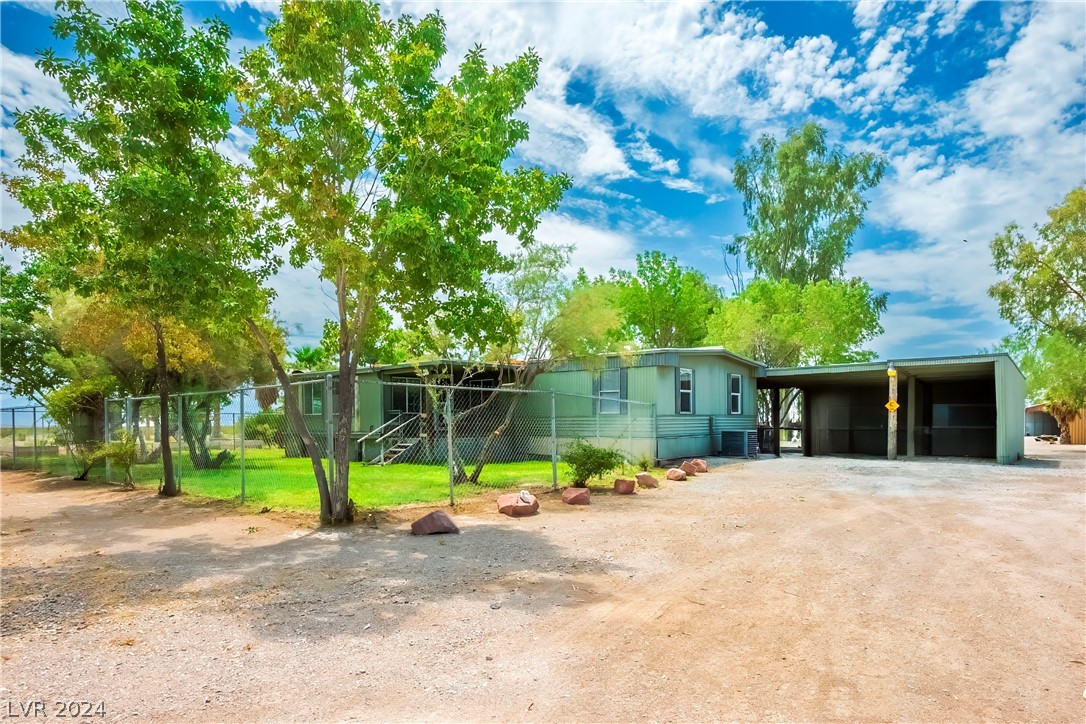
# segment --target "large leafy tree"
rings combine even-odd
[[[335,472],[330,486],[320,465],[320,450],[308,439],[289,391],[287,407],[310,453],[321,502],[322,519],[337,523],[351,518],[348,490],[351,412],[360,347],[377,309],[393,310],[407,325],[430,319],[445,330],[486,339],[502,307],[483,282],[486,274],[508,267],[489,233],[500,228],[526,244],[532,241],[540,213],[556,206],[569,182],[565,177],[550,177],[537,168],[507,168],[506,162],[515,146],[528,137],[528,124],[514,116],[537,80],[539,57],[530,51],[504,66],[488,67],[480,47],[473,48],[447,82],[438,81],[438,70],[445,53],[445,24],[438,15],[384,19],[376,3],[339,1],[318,3],[286,2],[281,17],[267,28],[268,43],[244,55],[244,79],[237,92],[243,108],[242,124],[252,129],[257,139],[250,153],[255,191],[262,197],[268,228],[278,232],[294,265],[313,263],[335,288],[337,301],[339,406],[335,424]],[[288,380],[277,358],[272,361],[286,390]]]
[[[883,332],[878,318],[886,303],[885,295],[876,295],[865,282],[857,279],[845,281],[821,281],[803,286],[791,282],[756,279],[739,294],[724,301],[708,323],[708,339],[733,351],[774,366],[794,366],[871,360],[874,354],[858,347]]]
[[[52,329],[43,320],[49,302],[47,289],[43,287],[32,268],[26,267],[15,273],[8,264],[0,262],[0,384],[13,395],[28,398],[39,404],[44,404],[46,394],[66,381],[64,373],[49,362],[50,355],[57,352],[57,342]]]
[[[722,345],[731,351],[777,367],[864,361],[874,359],[874,353],[860,347],[883,331],[879,318],[886,305],[886,295],[875,294],[866,282],[859,279],[819,281],[802,286],[786,280],[755,279],[738,294],[724,301],[708,321],[707,341]],[[797,391],[791,390],[783,397],[781,415],[786,418],[797,397]],[[761,396],[759,413],[766,423],[770,414],[767,397]]]
[[[739,156],[734,167],[734,182],[741,194],[749,231],[726,246],[726,253],[743,257],[757,276],[790,281],[800,285],[841,276],[856,231],[861,227],[868,204],[863,193],[880,183],[886,164],[883,158],[867,152],[852,154],[827,143],[826,130],[814,121],[789,131],[783,142],[764,134],[755,146]]]
[[[1060,425],[1062,442],[1070,443],[1069,422],[1086,407],[1086,241],[1086,185],[1080,185],[1069,192],[1061,204],[1048,211],[1048,222],[1034,227],[1036,239],[1029,239],[1017,225],[1011,224],[991,242],[994,266],[1004,277],[989,289],[989,293],[999,304],[1001,315],[1016,327],[1016,334],[1005,344],[1021,361],[1028,379],[1029,393],[1042,400]]]
[[[231,126],[226,105],[236,78],[229,59],[229,28],[218,19],[190,28],[177,2],[127,0],[125,17],[104,19],[82,0],[61,0],[53,29],[58,38],[73,40],[74,53],[68,58],[46,50],[37,65],[46,75],[57,80],[74,110],[68,115],[39,108],[15,112],[15,126],[25,139],[27,152],[17,161],[21,174],[3,179],[11,194],[34,215],[32,221],[3,235],[7,242],[33,251],[51,285],[87,296],[102,294],[149,320],[155,337],[157,381],[163,430],[169,417],[169,375],[165,329],[172,323],[197,323],[215,316],[225,320],[258,315],[266,300],[252,290],[256,269],[243,269],[261,241],[247,231],[243,189],[237,171],[216,150]],[[170,448],[163,446],[163,495],[177,493]]]
[[[627,339],[634,339],[648,347],[687,347],[700,344],[706,335],[709,315],[718,307],[721,298],[720,291],[699,271],[680,265],[675,257],[669,257],[658,251],[650,251],[636,255],[636,271],[611,270],[610,282],[616,290],[615,301],[623,317],[623,333]]]
[[[1069,192],[1060,205],[1049,210],[1047,223],[1035,226],[1036,239],[1028,239],[1018,225],[1012,223],[991,242],[994,267],[1004,277],[989,289],[989,293],[999,304],[1001,315],[1018,329],[1035,333],[1056,333],[1086,344],[1086,185],[1080,185]]]

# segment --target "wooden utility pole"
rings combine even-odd
[[[889,400],[886,406],[888,413],[888,449],[887,456],[889,460],[897,460],[897,410],[899,406],[897,401],[898,395],[898,384],[897,371],[891,362],[888,366],[887,373],[889,381]]]

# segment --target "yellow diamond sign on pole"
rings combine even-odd
[[[900,406],[898,402],[894,400],[890,400],[885,406],[885,408],[892,412],[896,411]]]

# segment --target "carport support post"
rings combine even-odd
[[[888,441],[887,456],[888,460],[897,460],[897,411],[895,406],[894,409],[888,409]],[[898,384],[897,371],[892,363],[888,365],[887,373],[889,381],[889,403],[896,404],[898,396]]]
[[[771,431],[773,436],[772,451],[777,458],[781,457],[780,444],[780,389],[774,386],[770,391],[771,417]]]
[[[915,425],[916,427],[916,391],[915,376],[909,375],[907,379],[907,399],[906,416],[907,434],[906,438],[907,442],[906,453],[907,457],[914,457],[916,454]]]

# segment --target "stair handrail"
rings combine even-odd
[[[358,442],[363,442],[371,439],[375,435],[383,435],[386,428],[396,425],[403,416],[410,413],[404,412],[398,412],[392,419],[367,433],[359,438]]]
[[[383,442],[410,424],[421,415],[419,413],[413,413],[408,419],[379,438],[378,437],[377,442]],[[410,414],[408,413],[401,413],[401,415]]]

